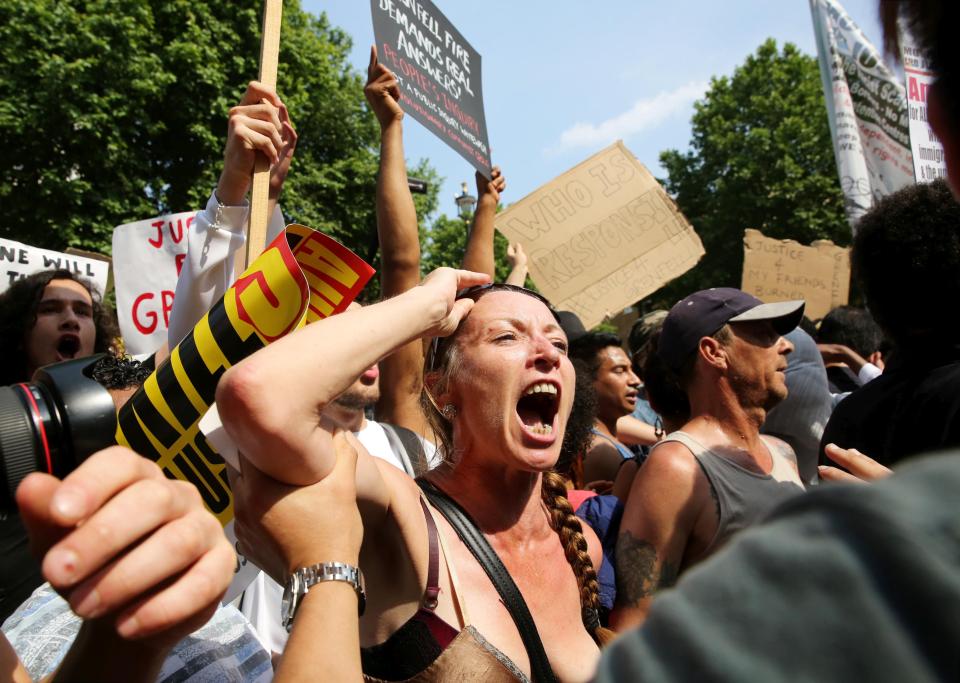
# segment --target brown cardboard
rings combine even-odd
[[[828,240],[817,240],[807,247],[793,240],[767,238],[757,230],[747,229],[744,234],[744,268],[741,288],[765,302],[806,299],[805,315],[814,321],[821,318],[834,307],[847,304],[849,295],[850,273],[849,249],[837,246]]]
[[[529,274],[540,291],[559,309],[574,311],[588,329],[651,293],[694,266],[705,252],[698,236],[648,170],[618,141],[528,195],[498,215],[494,225],[511,241],[520,242],[528,256]]]

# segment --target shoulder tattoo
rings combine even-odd
[[[678,566],[668,561],[661,561],[658,566],[658,555],[655,547],[648,541],[634,537],[628,530],[619,535],[616,546],[616,570],[617,604],[634,605],[644,598],[652,595],[661,588],[672,586],[676,581],[678,573]]]

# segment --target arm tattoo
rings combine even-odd
[[[619,535],[616,546],[616,573],[617,603],[629,606],[636,605],[641,599],[652,595],[661,588],[672,586],[676,581],[678,573],[678,566],[671,562],[664,560],[657,566],[657,552],[655,547],[647,541],[634,537],[628,530]]]

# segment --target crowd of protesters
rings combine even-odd
[[[96,453],[63,478],[33,473],[16,489],[17,512],[2,515],[0,558],[1,675],[10,680],[355,680],[400,681],[772,680],[960,680],[960,453],[960,361],[960,323],[952,310],[960,292],[960,56],[952,35],[960,10],[942,0],[880,3],[888,41],[895,41],[897,19],[910,28],[938,75],[929,97],[930,121],[945,148],[949,179],[910,187],[878,201],[857,225],[850,258],[866,307],[843,306],[817,322],[806,319],[803,301],[765,303],[735,288],[696,291],[670,307],[640,316],[625,342],[613,334],[587,331],[577,317],[524,286],[527,257],[513,244],[509,282],[494,285],[493,217],[507,184],[499,169],[477,178],[478,204],[460,269],[441,268],[421,278],[418,221],[405,172],[402,100],[397,80],[372,50],[365,95],[382,131],[376,198],[382,300],[328,317],[282,337],[228,369],[217,383],[215,411],[240,459],[228,472],[234,498],[236,550],[262,570],[236,600],[221,603],[236,566],[235,550],[191,483],[168,479],[154,462],[118,445]],[[3,385],[24,382],[43,366],[102,353],[91,373],[121,406],[232,284],[236,252],[244,247],[250,180],[258,154],[271,160],[271,231],[284,227],[279,199],[298,141],[291,116],[277,92],[254,82],[230,114],[222,175],[191,230],[165,347],[143,363],[124,357],[116,328],[93,286],[65,270],[25,277],[0,296]]]

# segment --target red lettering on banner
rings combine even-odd
[[[146,335],[153,333],[157,328],[160,317],[155,309],[151,306],[147,306],[146,302],[152,302],[157,296],[152,292],[144,292],[135,299],[132,308],[132,319],[135,326],[140,333]],[[161,310],[164,326],[169,328],[169,318],[174,299],[174,291],[164,290],[160,292]]]
[[[182,268],[182,266],[186,256],[186,253],[184,253],[175,255],[175,259],[177,275],[179,278]]]
[[[154,311],[149,311],[144,315],[150,322],[148,326],[141,323],[139,315],[139,309],[142,302],[146,300],[152,300],[154,297],[153,293],[145,292],[135,299],[132,309],[132,319],[136,327],[141,334],[150,334],[157,328],[158,316]]]
[[[169,328],[169,318],[174,299],[174,292],[167,290],[161,291],[162,309],[165,327]]]
[[[259,329],[244,307],[241,296],[246,289],[256,282],[268,303],[275,309],[280,305],[279,299],[269,286],[266,278],[263,272],[259,270],[237,280],[233,286],[235,299],[239,317],[243,321],[255,329]]]
[[[163,228],[164,221],[156,221],[151,224],[157,231],[157,235],[155,242],[153,238],[147,240],[153,246],[158,249],[162,246],[163,240],[162,228]]]
[[[174,226],[173,222],[168,222],[168,230],[171,238],[174,242],[178,244],[183,239],[184,229],[183,225],[181,220],[178,220],[176,225],[177,229],[177,233],[175,237],[174,232]]]

